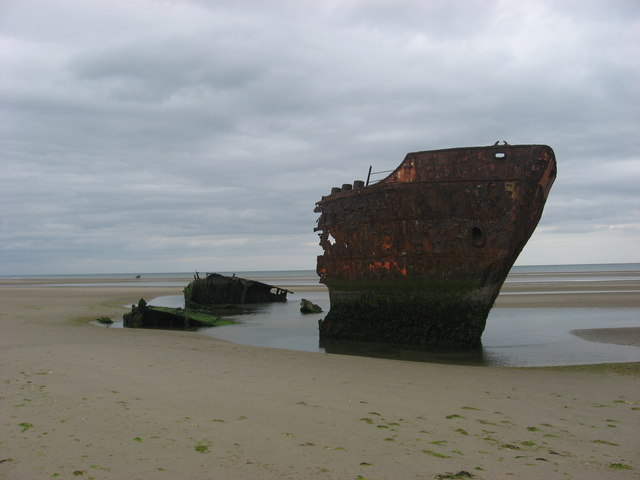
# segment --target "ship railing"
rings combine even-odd
[[[372,172],[372,166],[369,167],[366,184],[366,186],[375,184],[379,182],[384,179],[382,178],[375,179],[373,180],[371,179],[372,175],[378,175],[385,174],[395,171],[393,170],[386,170],[382,171]]]

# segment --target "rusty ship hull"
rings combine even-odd
[[[366,185],[360,181],[337,188],[317,202],[315,211],[320,214],[317,227],[324,252],[316,261],[320,282],[328,286],[331,308],[318,328],[321,339],[352,339],[453,347],[480,347],[487,316],[510,269],[536,227],[556,175],[556,162],[553,150],[545,145],[496,145],[488,147],[469,147],[409,153],[398,167],[376,184]]]

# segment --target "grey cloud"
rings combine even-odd
[[[159,40],[136,40],[101,51],[85,52],[74,59],[69,67],[78,79],[93,83],[94,88],[106,91],[106,98],[115,101],[149,103],[197,100],[208,95],[215,95],[220,90],[242,88],[262,75],[261,69],[257,65],[246,62],[242,53],[236,50],[233,54],[225,50],[224,45],[213,43],[204,46],[194,40],[188,41],[181,39],[163,39]]]
[[[394,168],[409,151],[465,145],[486,145],[503,138],[512,143],[547,143],[556,149],[560,172],[540,227],[544,235],[602,232],[607,228],[616,235],[637,235],[638,216],[638,114],[640,71],[635,62],[634,29],[640,13],[636,2],[546,2],[464,2],[433,1],[271,2],[268,9],[256,1],[211,3],[202,1],[115,3],[108,10],[99,4],[27,1],[3,6],[0,34],[11,49],[0,49],[0,61],[9,73],[0,92],[2,150],[6,152],[0,198],[4,208],[0,237],[6,273],[38,270],[105,268],[139,267],[146,270],[189,269],[198,261],[227,265],[267,265],[271,261],[284,268],[312,268],[318,251],[313,206],[333,186],[364,178],[370,164],[377,170]],[[60,20],[47,22],[52,13],[64,14]],[[592,252],[584,251],[585,262],[594,260]]]

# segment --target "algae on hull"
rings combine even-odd
[[[228,321],[224,321],[221,317],[211,313],[202,311],[185,310],[181,308],[177,308],[153,306],[149,306],[144,299],[140,299],[137,305],[132,305],[132,310],[123,316],[123,326],[126,328],[144,328],[185,329],[217,326],[230,323]]]

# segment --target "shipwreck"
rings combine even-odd
[[[408,153],[400,165],[380,181],[371,182],[371,168],[367,180],[335,187],[316,204],[315,211],[320,214],[316,227],[324,253],[317,258],[317,274],[329,290],[330,310],[318,326],[321,339],[341,338],[452,347],[480,347],[487,317],[506,277],[516,259],[537,226],[556,174],[556,162],[553,150],[547,145],[509,145],[505,143],[484,147],[468,147]]]
[[[223,275],[216,273],[207,273],[203,279],[197,271],[193,280],[183,290],[185,308],[177,308],[150,306],[142,298],[137,305],[132,305],[131,312],[126,313],[123,318],[124,328],[158,328],[183,329],[216,326],[230,322],[223,319],[219,314],[230,312],[232,306],[243,304],[275,302],[287,302],[287,293],[294,293],[286,289],[257,281],[238,277],[234,274],[230,276]]]
[[[271,302],[287,302],[287,293],[293,293],[286,289],[253,280],[238,277],[234,274],[230,276],[223,275],[216,273],[207,273],[203,279],[196,271],[194,279],[184,290],[185,305],[191,307],[228,304],[262,303]]]

